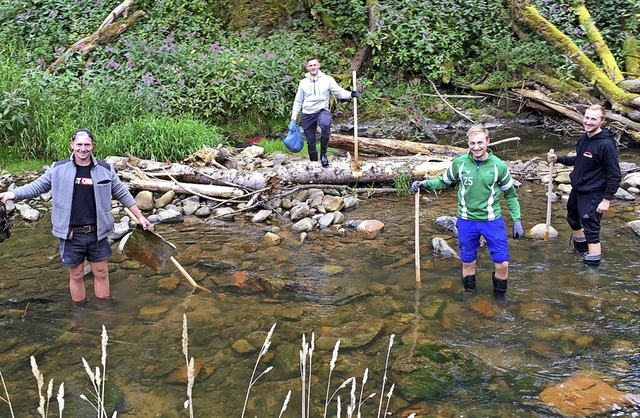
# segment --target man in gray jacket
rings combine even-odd
[[[327,167],[329,163],[326,155],[330,137],[330,126],[332,121],[329,111],[329,104],[330,94],[334,94],[338,98],[344,100],[360,97],[360,91],[349,91],[340,87],[334,78],[320,71],[320,63],[316,57],[311,57],[306,60],[305,67],[307,71],[305,78],[301,80],[294,101],[291,118],[292,123],[296,121],[300,111],[302,115],[302,126],[307,142],[310,161],[318,161],[318,156],[316,144],[316,135],[317,127],[320,126],[321,134],[320,140],[321,146],[320,159],[323,167]]]
[[[107,260],[113,254],[107,237],[113,230],[114,219],[111,213],[112,196],[133,212],[142,226],[146,229],[152,228],[151,223],[144,217],[131,194],[120,180],[111,165],[95,158],[92,153],[94,145],[93,134],[88,129],[79,129],[72,135],[71,146],[73,152],[70,158],[56,162],[41,176],[32,182],[4,193],[0,193],[0,202],[33,198],[51,190],[52,194],[52,205],[51,218],[53,235],[59,239],[59,248],[63,266],[69,267],[71,299],[75,302],[84,302],[86,298],[86,291],[84,283],[84,259],[89,261],[94,277],[94,293],[98,299],[111,299]]]

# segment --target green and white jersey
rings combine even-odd
[[[488,149],[489,158],[481,162],[474,160],[470,152],[455,159],[445,173],[437,178],[426,180],[427,188],[433,190],[443,190],[455,183],[458,188],[458,203],[457,216],[463,219],[484,221],[497,219],[501,217],[501,209],[499,199],[500,193],[503,191],[512,220],[520,220],[521,216],[519,203],[513,180],[506,163],[496,156]]]

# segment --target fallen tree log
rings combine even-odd
[[[249,190],[275,189],[293,184],[317,184],[354,185],[391,184],[404,175],[410,181],[441,175],[449,166],[453,158],[445,158],[406,156],[381,159],[363,160],[358,171],[352,169],[349,159],[332,159],[328,168],[324,168],[318,163],[312,163],[306,160],[297,161],[271,168],[261,168],[250,171],[231,169],[224,170],[214,167],[202,167],[196,168],[178,163],[168,164],[147,160],[129,159],[125,157],[109,157],[105,160],[113,165],[125,182],[129,182],[129,187],[136,190],[146,189],[159,181],[141,181],[136,173],[128,171],[132,166],[143,171],[149,177],[164,180],[171,178],[181,183],[221,185],[237,187]],[[182,188],[178,193],[188,193]]]
[[[419,154],[427,156],[433,156],[435,155],[453,157],[466,153],[468,149],[454,146],[425,143],[378,138],[358,137],[358,149],[360,153],[383,156],[403,156]],[[331,135],[330,146],[352,152],[354,151],[354,140],[353,136],[335,134]]]
[[[145,180],[132,178],[129,182],[129,187],[138,190],[145,190],[161,192],[173,191],[177,193],[181,193],[194,194],[212,197],[229,198],[241,197],[245,194],[243,190],[234,187],[209,184],[177,183],[172,181],[162,180]]]

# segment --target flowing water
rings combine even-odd
[[[117,299],[111,307],[98,306],[93,297],[85,309],[73,308],[69,300],[67,272],[60,264],[56,241],[49,233],[48,217],[31,226],[17,221],[11,238],[0,245],[0,368],[17,417],[37,416],[38,393],[29,358],[35,356],[46,383],[54,379],[54,399],[60,383],[65,381],[65,417],[96,416],[80,394],[92,399],[92,387],[80,359],[85,358],[93,370],[100,365],[102,324],[108,332],[106,405],[120,416],[149,417],[186,417],[187,386],[183,381],[185,359],[182,342],[183,314],[188,319],[188,356],[194,357],[198,374],[193,389],[195,417],[240,416],[258,353],[269,328],[276,323],[269,350],[257,367],[256,377],[270,364],[275,367],[251,387],[246,416],[277,416],[289,388],[294,392],[285,417],[301,417],[299,353],[303,333],[307,342],[316,335],[311,370],[312,416],[322,416],[335,336],[345,339],[329,382],[333,393],[344,379],[370,372],[363,396],[380,391],[386,369],[386,391],[396,382],[389,409],[395,416],[412,407],[424,416],[467,417],[553,417],[558,415],[539,401],[539,393],[547,386],[582,371],[595,371],[617,390],[640,394],[639,305],[639,238],[623,225],[638,218],[636,202],[615,201],[603,222],[603,264],[598,268],[586,267],[568,246],[569,229],[564,220],[564,203],[553,205],[552,223],[561,236],[547,244],[534,239],[510,240],[512,260],[507,303],[495,302],[491,290],[492,264],[485,248],[480,251],[477,295],[471,298],[461,296],[459,261],[432,254],[431,239],[439,235],[457,250],[454,236],[434,224],[435,217],[455,214],[456,196],[452,190],[420,204],[422,286],[416,287],[414,263],[414,197],[376,196],[355,212],[346,213],[347,219],[378,219],[386,224],[383,233],[374,240],[364,240],[351,230],[343,237],[332,231],[313,231],[303,243],[284,226],[281,245],[269,248],[260,241],[265,229],[241,217],[234,222],[203,223],[194,221],[179,225],[159,225],[156,230],[178,246],[177,259],[211,294],[191,290],[171,264],[158,274],[117,254],[110,260],[112,292]],[[447,380],[423,399],[408,402],[400,382],[402,373],[390,366],[413,348],[432,344],[450,348],[468,356],[479,373],[466,375],[464,370],[448,370]],[[546,185],[526,181],[519,191],[525,231],[546,219]],[[506,146],[497,154],[525,160],[551,147],[545,139],[531,146]],[[378,416],[379,397],[364,402],[363,416]],[[344,415],[350,394],[344,388],[340,392]],[[626,409],[609,416],[637,416],[638,410]],[[11,416],[7,403],[0,401],[0,417]],[[632,161],[638,153],[633,150],[622,152],[622,160]],[[395,334],[394,343],[385,369],[390,334]],[[559,152],[571,150],[571,143],[556,144]],[[57,416],[57,404],[52,400],[49,416]],[[334,396],[329,416],[335,416],[336,400]],[[86,278],[91,297],[91,276]],[[369,341],[359,344],[348,339]]]

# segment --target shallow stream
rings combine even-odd
[[[378,219],[386,225],[376,240],[364,240],[352,231],[341,237],[334,231],[315,231],[302,243],[283,226],[283,242],[276,248],[262,245],[263,226],[239,217],[236,222],[205,223],[195,220],[179,225],[159,225],[156,230],[179,247],[175,257],[212,295],[192,290],[171,264],[158,274],[118,254],[110,260],[112,292],[117,299],[113,306],[98,306],[93,298],[84,310],[70,306],[67,271],[61,266],[47,217],[31,226],[17,221],[11,238],[0,245],[0,367],[17,417],[37,416],[38,394],[29,359],[34,355],[47,383],[54,378],[54,396],[60,382],[65,381],[65,417],[96,416],[80,394],[91,398],[91,384],[80,359],[85,358],[93,369],[100,365],[102,324],[108,332],[106,405],[120,416],[145,417],[185,417],[186,386],[180,373],[185,363],[182,342],[183,314],[188,319],[188,355],[195,358],[198,374],[192,391],[195,417],[241,416],[249,381],[267,331],[276,322],[270,349],[258,366],[257,375],[269,365],[275,366],[250,389],[247,416],[278,416],[288,389],[293,392],[285,417],[300,417],[299,352],[303,333],[308,341],[316,333],[312,365],[312,416],[322,416],[335,336],[344,339],[330,383],[332,393],[349,376],[361,379],[366,368],[370,372],[363,396],[380,391],[386,369],[387,373],[385,396],[392,382],[397,384],[388,410],[396,416],[411,408],[421,416],[456,417],[554,417],[559,415],[539,401],[542,389],[580,371],[595,371],[617,390],[640,394],[640,285],[638,237],[623,224],[638,217],[638,203],[615,201],[603,222],[603,264],[598,268],[586,267],[570,249],[563,202],[554,203],[552,223],[561,236],[547,245],[534,239],[510,240],[512,260],[507,303],[495,302],[491,290],[492,264],[485,248],[480,251],[477,295],[469,299],[461,294],[459,261],[432,254],[431,239],[440,235],[457,251],[456,238],[433,223],[439,215],[455,215],[455,194],[451,190],[421,203],[421,287],[415,286],[413,196],[373,196],[363,208],[345,214],[348,219]],[[414,347],[434,345],[447,347],[469,356],[478,374],[453,369],[425,398],[408,402],[400,382],[401,373],[390,366]],[[519,191],[525,231],[546,219],[546,185],[525,182]],[[525,147],[503,150],[511,158],[529,159],[534,153]],[[330,416],[335,416],[337,396],[341,396],[344,415],[350,394],[343,388],[330,403]],[[378,396],[363,403],[363,416],[377,416]],[[609,416],[637,416],[639,410],[624,410]],[[394,344],[385,370],[389,336],[394,334]],[[0,400],[0,417],[10,416],[8,405]],[[632,162],[638,151],[629,151],[621,158]],[[249,285],[270,282],[267,290]],[[92,295],[91,276],[87,277],[88,295]],[[549,149],[544,141],[533,148]],[[52,400],[50,417],[58,406]],[[276,291],[273,283],[287,283]]]

